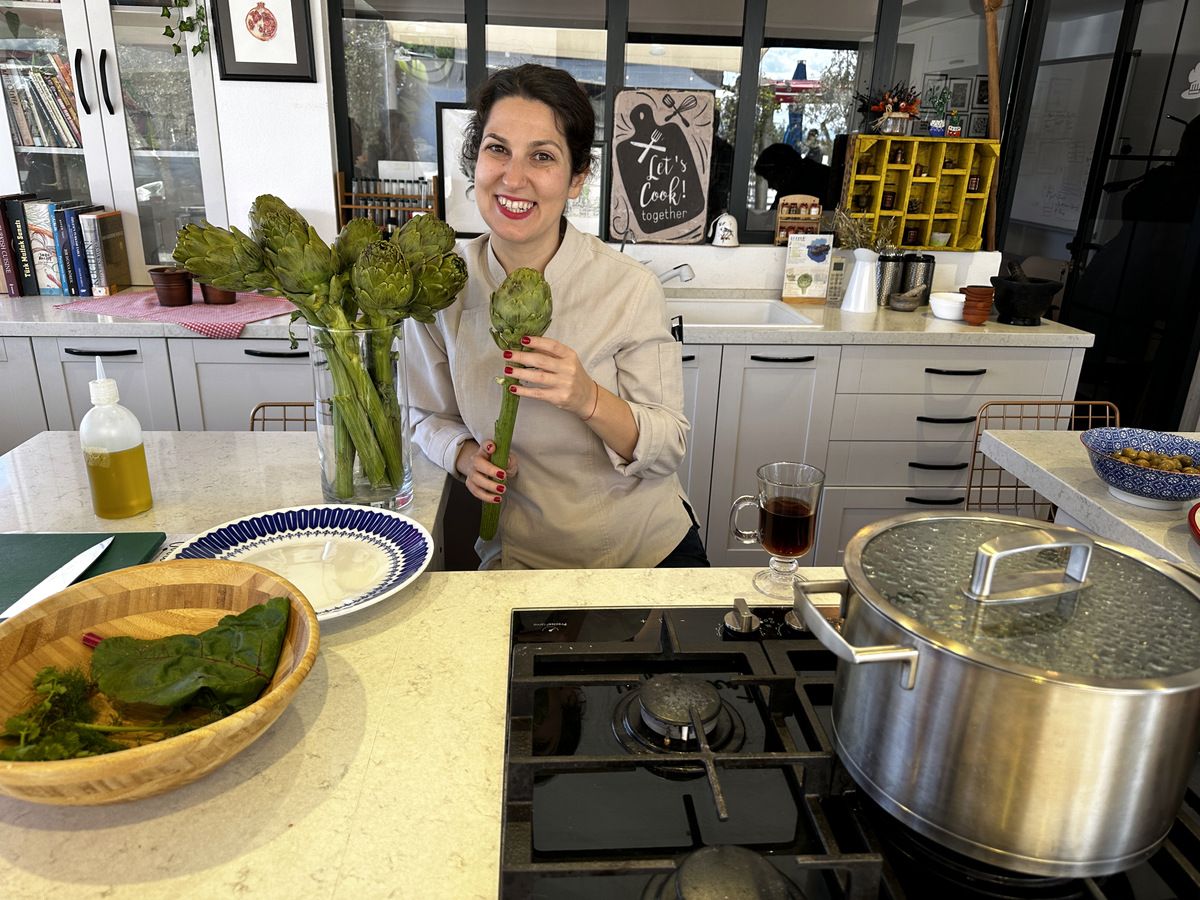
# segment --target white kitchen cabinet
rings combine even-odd
[[[710,500],[707,552],[714,566],[764,565],[770,556],[758,546],[740,544],[729,535],[729,513],[734,500],[741,495],[754,495],[757,491],[755,472],[762,465],[776,461],[805,462],[825,469],[840,351],[837,345],[726,345],[723,350]],[[742,528],[756,527],[748,512]],[[812,552],[800,561],[811,565]]]
[[[164,35],[160,5],[124,5],[93,0],[34,2],[0,0],[9,21],[8,37],[0,38],[0,67],[4,69],[6,115],[0,118],[0,194],[28,191],[53,200],[85,200],[121,211],[134,284],[149,284],[148,267],[170,262],[177,231],[185,223],[205,219],[223,225],[227,218],[214,93],[214,45],[201,54],[175,53]],[[51,114],[32,94],[38,86],[61,87],[77,121],[77,134],[64,107]]]
[[[307,341],[292,349],[289,341],[272,339],[224,341],[201,339],[169,339],[168,346],[181,430],[243,431],[248,429],[252,408],[260,402],[313,401],[314,391]]]
[[[120,396],[120,404],[134,412],[144,430],[179,430],[171,373],[165,339],[160,338],[34,337],[32,341],[48,426],[55,430],[76,430],[82,418],[91,407],[89,382],[95,379],[95,356],[101,356],[107,376],[116,380]]]
[[[717,406],[722,354],[722,347],[718,345],[684,345],[683,350],[684,413],[691,425],[686,453],[678,474],[699,522],[701,539],[707,542],[709,499],[714,445],[717,425]]]
[[[6,453],[29,438],[47,429],[47,422],[30,338],[21,337],[0,337],[0,381],[5,397],[2,407],[4,411],[0,416],[0,453]]]

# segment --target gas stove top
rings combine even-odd
[[[800,627],[788,607],[742,607],[740,613],[716,608],[538,610],[513,613],[501,870],[502,898],[663,898],[708,896],[802,898],[1033,897],[1156,900],[1200,895],[1200,803],[1195,779],[1168,842],[1147,862],[1125,873],[1094,879],[1045,878],[1010,872],[975,862],[914,833],[857,790],[836,758],[829,735],[836,658]],[[836,600],[821,610],[831,619],[840,613]]]

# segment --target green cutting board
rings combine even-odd
[[[0,610],[4,610],[51,573],[78,554],[111,535],[104,533],[14,533],[0,535]],[[114,570],[151,561],[167,536],[162,532],[112,533],[113,542],[97,560],[76,580],[80,581]]]

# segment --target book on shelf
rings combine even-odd
[[[129,286],[131,282],[129,260],[120,210],[105,210],[96,212],[80,212],[78,218],[91,278],[93,296],[109,296]]]
[[[36,296],[39,292],[38,281],[33,262],[33,255],[28,236],[28,228],[23,205],[27,199],[36,199],[34,194],[18,194],[4,198],[2,212],[12,237],[15,269],[20,282],[20,295],[25,296]]]
[[[86,205],[64,209],[64,229],[66,237],[64,253],[70,257],[76,283],[76,295],[82,297],[92,297],[92,285],[90,272],[78,217],[81,213],[100,211],[104,209],[104,205]]]
[[[0,81],[3,85],[10,125],[10,130],[20,146],[34,146],[33,133],[25,113],[17,73],[13,71],[12,64],[9,63],[0,68]]]
[[[66,148],[78,148],[80,144],[67,121],[68,117],[65,113],[57,92],[51,84],[55,77],[48,72],[37,69],[31,69],[26,76],[33,89],[34,95],[40,103],[48,125],[57,145]]]
[[[77,112],[75,108],[73,95],[57,73],[46,70],[40,74],[58,106],[61,117],[76,148],[82,147],[82,141]]]
[[[31,193],[21,193],[0,197],[0,265],[3,271],[4,280],[9,296],[20,296],[22,291],[21,280],[13,232],[5,212],[9,200],[21,200],[32,199],[36,196]]]
[[[33,55],[10,51],[9,58],[0,69],[0,78],[3,82],[5,100],[14,137],[21,146],[61,147],[74,149],[82,146],[81,134],[72,89],[52,60],[46,65],[34,65]]]
[[[78,289],[74,265],[67,241],[65,217],[67,209],[89,205],[89,201],[72,200],[56,203],[51,220],[54,233],[55,252],[61,279],[62,292],[64,296],[78,296]]]
[[[37,276],[38,293],[45,295],[62,295],[63,291],[61,272],[59,268],[55,244],[53,223],[55,202],[51,200],[39,200],[24,201],[24,207],[27,224],[27,232],[34,270]]]

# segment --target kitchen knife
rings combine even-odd
[[[21,612],[42,600],[66,588],[96,560],[101,556],[113,541],[113,536],[106,539],[80,553],[53,572],[27,592],[0,615],[0,620],[8,618]]]

